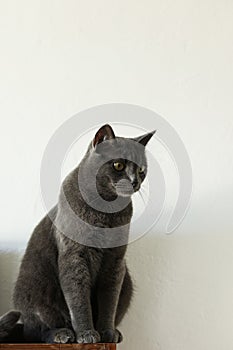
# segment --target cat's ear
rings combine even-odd
[[[155,134],[156,130],[155,130],[151,132],[140,136],[132,139],[136,141],[138,142],[144,146],[146,146],[149,141],[154,134]]]
[[[97,132],[94,138],[92,143],[93,147],[95,147],[100,143],[106,140],[114,139],[115,137],[115,135],[111,126],[107,124],[103,126],[97,131]]]

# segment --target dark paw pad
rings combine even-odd
[[[106,343],[120,343],[123,339],[122,335],[119,330],[115,329],[107,329],[101,332],[100,331],[101,338],[101,342]]]
[[[94,330],[86,330],[77,335],[77,343],[96,343],[100,342],[100,336],[98,332]]]
[[[69,343],[73,343],[75,340],[75,336],[72,330],[65,328],[60,328],[62,329],[58,329],[53,332],[53,342],[56,343],[64,344]]]

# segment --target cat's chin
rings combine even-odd
[[[117,195],[118,196],[126,198],[127,197],[131,197],[133,195],[134,191],[126,191],[128,192],[124,191],[125,192],[121,191],[118,190],[116,191]]]
[[[128,180],[123,179],[117,182],[118,183],[113,184],[113,187],[117,196],[124,197],[124,198],[131,197],[133,195],[134,191],[133,187]]]

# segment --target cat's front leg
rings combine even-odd
[[[67,252],[59,255],[59,274],[61,286],[69,309],[73,328],[76,334],[76,339],[77,343],[96,343],[100,341],[100,335],[94,328],[93,323],[91,303],[90,299],[91,287],[90,274],[85,258],[81,257],[77,252],[73,253]]]
[[[121,342],[123,338],[119,330],[115,329],[115,324],[116,312],[120,294],[121,289],[126,269],[125,264],[122,260],[120,263],[116,263],[111,266],[111,264],[108,266],[99,281],[98,290],[98,314],[97,325],[96,327],[100,334],[102,342],[117,343]]]

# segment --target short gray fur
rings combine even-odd
[[[79,166],[70,173],[64,181],[58,203],[42,220],[35,229],[31,237],[21,264],[19,275],[15,286],[13,298],[15,307],[21,314],[21,319],[24,325],[24,339],[28,342],[66,343],[71,342],[86,343],[107,342],[119,342],[123,339],[121,333],[116,329],[129,307],[133,292],[132,281],[125,260],[130,221],[132,216],[132,208],[131,195],[139,190],[147,171],[147,164],[144,149],[154,132],[149,133],[134,139],[115,137],[113,130],[109,125],[103,125],[96,134]],[[98,146],[104,145],[106,140],[111,142],[110,146],[123,154],[120,160],[124,162],[125,169],[117,172],[113,165],[118,159],[107,161],[100,169],[96,178],[96,184],[99,195],[110,204],[118,195],[129,202],[120,212],[106,213],[95,209],[88,205],[81,195],[78,179],[80,167],[86,172],[86,183],[81,184],[91,201],[93,195],[88,179],[94,165],[104,156],[104,152],[108,152],[109,146],[102,152]],[[89,225],[100,228],[119,228],[118,246],[103,248],[107,242],[100,241],[100,247],[84,245],[64,234],[66,227],[72,231],[73,237],[88,234],[83,227],[69,219],[67,212],[67,203],[80,218]],[[127,161],[127,153],[136,153],[136,146],[139,142],[144,151],[137,155],[138,163]],[[118,183],[119,179],[127,180],[123,185]]]

